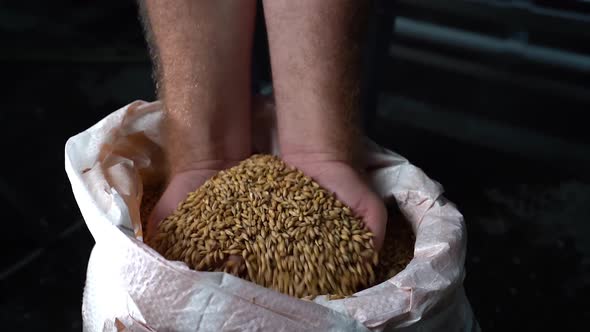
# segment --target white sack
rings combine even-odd
[[[84,331],[237,331],[254,330],[277,331],[358,331],[399,329],[406,331],[479,331],[462,286],[466,245],[466,232],[462,216],[453,205],[442,197],[442,187],[402,157],[367,141],[365,161],[373,187],[385,199],[394,199],[403,214],[411,224],[416,235],[414,258],[405,269],[393,278],[346,299],[327,301],[325,297],[319,297],[313,302],[300,300],[223,273],[191,271],[184,263],[168,261],[143,243],[139,210],[143,186],[162,179],[163,166],[159,128],[162,119],[161,104],[136,101],[111,114],[89,129],[69,139],[65,149],[65,164],[75,197],[88,227],[96,242],[89,260],[82,310]],[[254,145],[261,152],[277,152],[272,112],[267,109],[255,115]]]

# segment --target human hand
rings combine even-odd
[[[305,174],[312,178],[327,190],[335,194],[336,198],[351,208],[354,213],[361,218],[366,226],[374,235],[374,244],[376,249],[379,250],[383,244],[387,220],[387,211],[383,201],[369,187],[361,177],[358,171],[353,168],[350,163],[344,161],[331,158],[327,155],[319,154],[304,154],[285,155],[281,158],[288,164],[300,170]]]
[[[236,161],[213,161],[209,162],[202,162],[195,165],[193,169],[179,172],[170,176],[170,180],[166,188],[161,197],[154,207],[148,219],[147,228],[147,236],[149,237],[156,232],[158,224],[175,211],[179,203],[183,201],[189,193],[194,191],[210,178],[220,171],[231,167],[238,163]]]

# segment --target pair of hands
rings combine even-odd
[[[362,218],[365,224],[374,234],[374,243],[377,249],[381,248],[384,238],[387,219],[387,212],[383,202],[369,187],[354,168],[349,163],[324,157],[315,157],[311,155],[299,154],[297,155],[285,155],[281,158],[288,164],[297,168],[312,178],[322,186],[335,194],[337,198],[350,207],[358,216]],[[194,191],[215,174],[221,170],[229,168],[238,163],[234,161],[219,161],[214,163],[209,163],[208,167],[188,170],[173,174],[167,187],[159,201],[156,205],[148,221],[148,235],[157,229],[157,224],[173,212],[181,201],[185,199],[188,193]]]

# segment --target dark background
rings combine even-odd
[[[372,47],[365,53],[373,67],[367,69],[365,119],[368,134],[381,144],[405,156],[445,186],[448,198],[457,204],[467,221],[469,239],[465,288],[483,330],[570,330],[587,325],[590,275],[590,178],[590,143],[586,113],[590,111],[590,3],[582,1],[464,1],[408,0],[381,4],[373,18]],[[59,1],[1,1],[0,6],[0,92],[0,145],[3,161],[0,165],[0,206],[3,218],[0,267],[0,313],[2,330],[22,330],[81,331],[81,301],[86,266],[93,240],[80,215],[64,171],[63,151],[66,140],[115,110],[136,99],[154,100],[150,63],[133,1]]]

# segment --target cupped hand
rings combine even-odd
[[[186,198],[189,193],[194,191],[198,188],[205,182],[221,170],[229,168],[237,164],[237,161],[216,161],[212,162],[201,163],[192,169],[179,172],[171,175],[169,182],[161,197],[154,207],[148,219],[147,228],[147,237],[150,237],[157,229],[158,224],[175,211],[179,204]]]
[[[288,164],[297,168],[305,174],[309,176],[329,191],[335,194],[336,198],[351,208],[354,213],[361,218],[366,226],[374,235],[374,243],[377,250],[379,250],[383,244],[387,220],[387,211],[383,201],[368,185],[362,178],[357,170],[356,170],[348,163],[340,160],[332,159],[328,157],[309,154],[300,154],[296,155],[289,155],[283,156],[283,160]]]

